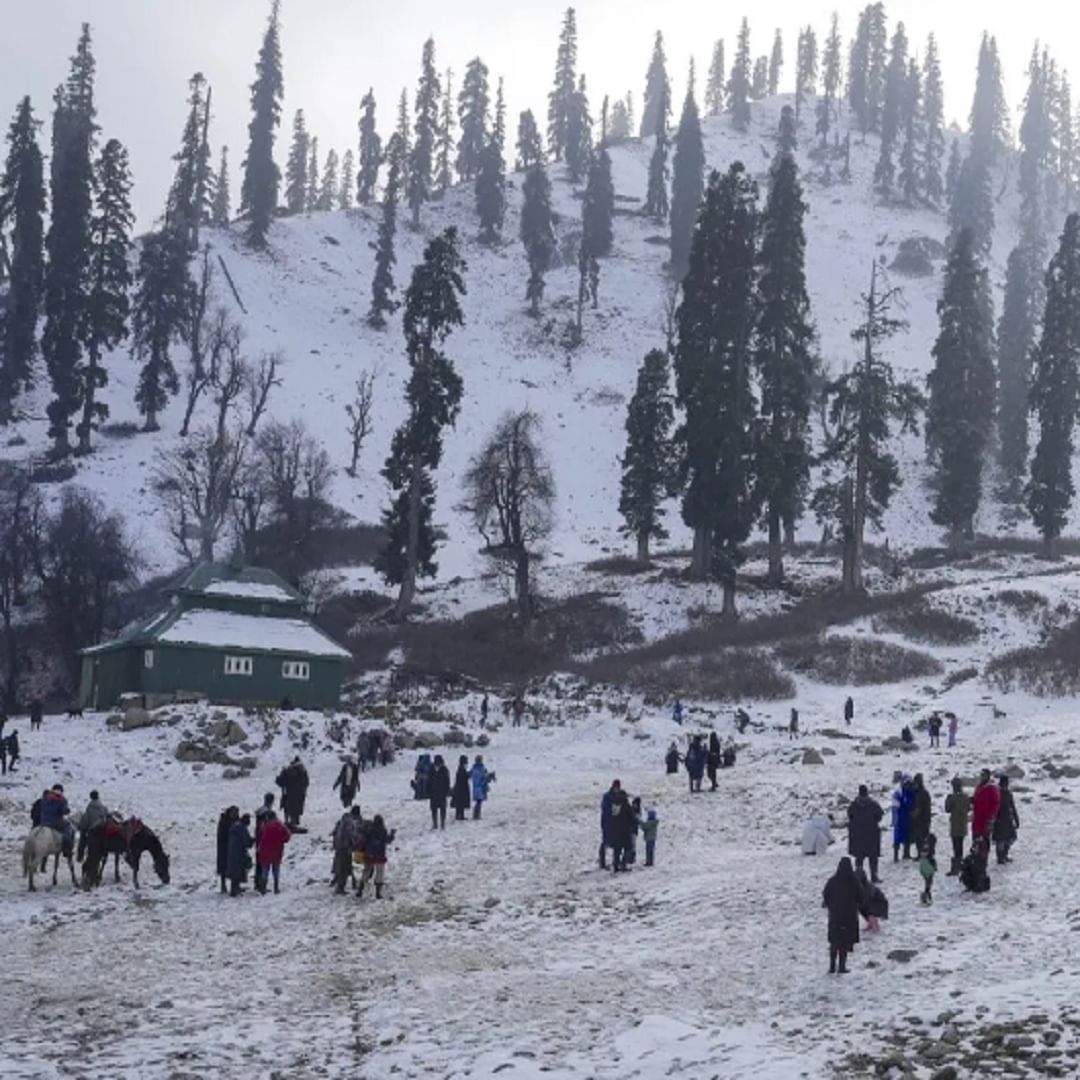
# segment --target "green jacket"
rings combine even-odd
[[[967,836],[971,798],[964,792],[952,792],[945,798],[945,812],[950,816],[950,835],[956,837]]]

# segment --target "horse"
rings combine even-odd
[[[120,884],[119,863],[122,854],[133,873],[133,884],[136,889],[140,888],[138,877],[142,853],[146,852],[151,856],[153,867],[160,881],[164,884],[170,883],[169,857],[165,852],[157,835],[148,827],[137,819],[133,818],[122,825],[107,823],[90,830],[85,836],[86,854],[82,864],[84,889],[88,889],[101,884],[102,876],[109,854],[114,855],[114,881]]]
[[[56,886],[58,882],[58,868],[61,855],[65,858],[71,873],[73,885],[78,887],[79,883],[74,868],[73,854],[71,845],[65,842],[63,834],[47,826],[35,826],[24,841],[23,852],[23,875],[28,878],[28,891],[36,891],[34,880],[35,872],[46,873],[46,865],[49,855],[55,856],[52,885]]]

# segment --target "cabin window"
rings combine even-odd
[[[282,665],[282,674],[285,679],[291,679],[307,681],[310,677],[309,662],[293,661],[284,661]]]
[[[154,649],[145,649],[143,654],[144,668],[148,669],[153,669],[154,665]]]
[[[225,656],[225,675],[251,676],[253,672],[253,662],[251,657]]]

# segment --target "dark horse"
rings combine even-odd
[[[139,888],[138,874],[142,854],[146,851],[150,856],[156,873],[162,883],[168,884],[170,880],[169,859],[156,835],[148,826],[134,818],[122,824],[108,822],[89,831],[86,835],[86,854],[82,864],[82,881],[85,889],[101,884],[103,872],[109,855],[114,855],[114,875],[116,883],[120,883],[119,862],[121,854],[132,870],[134,887]]]

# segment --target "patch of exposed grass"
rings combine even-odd
[[[953,646],[968,644],[978,640],[980,633],[978,624],[971,619],[948,612],[923,601],[909,606],[882,613],[873,620],[874,631],[880,633],[889,632],[899,634],[911,640],[930,645]]]
[[[882,685],[941,674],[941,663],[928,654],[876,639],[832,635],[803,638],[782,642],[776,646],[776,654],[787,667],[821,682],[833,685]]]
[[[1019,648],[996,657],[988,664],[985,676],[988,682],[1005,691],[1020,689],[1045,697],[1061,697],[1074,695],[1080,692],[1080,620],[1075,620],[1067,626],[1051,634],[1041,644]]]

